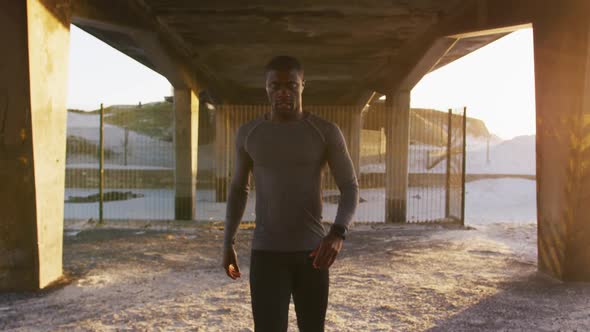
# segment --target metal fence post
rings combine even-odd
[[[451,151],[452,145],[451,147],[452,135],[452,109],[448,109],[447,128],[447,152],[446,173],[445,208],[445,218],[449,218],[450,214],[450,198],[451,176]]]
[[[99,224],[103,224],[104,220],[103,219],[103,205],[104,173],[104,108],[101,102],[100,109],[100,123],[99,146]]]
[[[467,120],[466,113],[467,107],[464,107],[463,110],[463,136],[462,159],[462,191],[461,214],[461,225],[465,225],[465,190],[466,168],[466,124]]]
[[[124,135],[124,165],[127,166],[128,164],[128,143],[129,133],[128,124],[125,124]]]

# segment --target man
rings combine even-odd
[[[271,106],[271,112],[241,126],[237,131],[235,167],[229,193],[225,225],[223,264],[228,276],[235,280],[241,276],[234,247],[236,234],[247,201],[249,173],[253,173],[256,190],[256,225],[252,242],[250,273],[250,287],[255,331],[287,331],[290,296],[293,296],[298,326],[301,331],[323,331],[328,298],[329,282],[329,269],[339,252],[358,203],[358,185],[353,166],[341,131],[335,124],[302,110],[302,93],[305,85],[303,68],[295,58],[287,56],[276,56],[266,66],[266,90]],[[321,222],[322,217],[321,172],[327,162],[340,190],[341,196],[335,221],[327,234]]]

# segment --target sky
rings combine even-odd
[[[98,109],[103,102],[105,106],[120,104],[136,104],[140,102],[144,103],[164,100],[164,96],[170,96],[172,92],[170,83],[164,77],[75,26],[71,25],[70,39],[68,93],[67,105],[68,109],[93,110]]]
[[[414,88],[411,95],[411,107],[443,109],[467,106],[468,116],[483,119],[490,131],[505,140],[521,135],[530,135],[535,133],[535,102],[533,44],[532,28],[517,31],[490,44],[468,55],[425,76]]]
[[[468,116],[484,120],[490,131],[503,139],[508,139],[521,135],[535,134],[535,120],[533,44],[532,29],[524,29],[511,34],[425,76],[412,90],[411,107],[445,110],[451,108],[467,106]],[[164,77],[123,54],[78,28],[71,25],[68,91],[67,107],[71,109],[92,110],[99,108],[101,102],[106,105],[146,103],[156,101],[162,101],[164,97],[172,94],[171,85]]]

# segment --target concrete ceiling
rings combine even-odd
[[[461,8],[463,0],[394,0],[346,1],[342,0],[312,1],[234,1],[220,0],[213,2],[182,0],[132,0],[128,6],[113,2],[111,6],[126,6],[110,10],[127,10],[130,15],[141,16],[142,29],[155,29],[160,37],[198,76],[199,84],[219,101],[238,103],[265,103],[263,68],[266,62],[275,55],[286,54],[299,58],[304,65],[307,84],[304,99],[307,104],[359,104],[372,91],[384,92],[389,88],[382,83],[392,62],[398,61],[405,48],[411,45]],[[142,63],[160,72],[159,67],[138,43],[123,30],[118,31],[95,24],[95,20],[74,20],[75,24]],[[495,40],[505,34],[497,34],[458,40],[433,68],[437,68]],[[102,2],[93,5],[106,13],[110,9]]]

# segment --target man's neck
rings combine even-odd
[[[294,114],[285,115],[282,113],[271,111],[270,116],[270,120],[274,122],[288,122],[297,121],[303,118],[303,113],[300,109],[299,111],[292,113]]]

